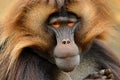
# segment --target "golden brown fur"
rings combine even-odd
[[[49,59],[49,51],[54,48],[55,44],[55,40],[53,40],[53,38],[52,33],[48,32],[45,26],[45,23],[50,14],[55,13],[53,12],[58,11],[61,6],[66,5],[68,11],[75,13],[78,16],[82,18],[82,26],[77,29],[75,35],[75,40],[78,46],[84,51],[92,41],[94,39],[104,39],[105,36],[106,38],[106,34],[109,33],[110,29],[112,29],[113,24],[110,18],[110,14],[108,6],[107,8],[106,0],[70,0],[66,1],[66,4],[64,4],[64,0],[17,0],[15,4],[7,16],[1,28],[0,35],[0,46],[1,50],[0,51],[0,80],[43,80],[36,76],[40,75],[39,71],[38,66],[35,65],[39,65],[39,56],[35,54],[33,54],[31,50],[28,49],[28,52],[26,52],[26,48],[30,48],[39,50],[40,51],[45,54]],[[119,71],[115,73],[120,76],[120,64],[118,68],[114,70],[119,70]],[[29,75],[30,79],[24,77],[25,74],[28,78]],[[26,68],[28,72],[23,72]],[[45,79],[48,80],[55,80],[53,79]],[[53,64],[49,63],[51,67]],[[32,73],[30,70],[31,68],[33,71]],[[32,62],[27,61],[27,59]],[[35,68],[35,73],[33,68]],[[116,80],[119,78],[117,76]],[[34,58],[31,61],[30,59]],[[31,58],[27,57],[30,56]],[[27,62],[28,64],[24,63]],[[48,65],[48,62],[44,62],[47,63]],[[56,69],[55,72],[57,72]],[[25,53],[24,51],[25,48]]]

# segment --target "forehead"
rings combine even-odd
[[[64,6],[72,1],[75,1],[73,0],[28,0],[29,5],[37,4],[41,3],[46,4],[50,4],[55,6],[59,8],[62,8],[60,7]]]
[[[89,9],[93,9],[93,7],[91,5],[92,0],[28,0],[27,5],[28,7],[32,6],[32,7],[36,6],[35,7],[43,8],[41,7],[47,6],[45,7],[49,9],[49,6],[51,9],[51,7],[57,10],[61,10],[65,9],[69,11],[78,12],[83,11],[80,9],[85,9],[85,8],[89,10]],[[42,10],[45,11],[47,10]],[[40,6],[37,6],[38,5]]]
[[[31,20],[32,18],[32,21],[36,21],[34,20],[38,19],[40,20],[36,20],[42,22],[47,19],[49,15],[53,13],[58,11],[59,10],[64,11],[61,9],[65,8],[66,10],[75,14],[79,17],[79,16],[83,16],[87,14],[87,16],[89,12],[91,12],[91,16],[94,14],[95,10],[93,10],[94,8],[91,4],[91,0],[28,0],[27,9],[25,10],[28,10],[26,14],[26,17],[30,19],[27,20]]]
[[[67,11],[72,12],[79,16],[88,14],[90,11],[92,16],[94,14],[96,10],[94,9],[97,7],[94,7],[94,2],[93,1],[95,0],[29,0],[27,7],[28,7],[30,8],[27,10],[31,11],[29,9],[32,9],[33,12],[35,10],[36,13],[38,13],[38,10],[40,14],[44,13],[44,14],[48,13],[51,14],[51,13],[59,11],[59,10],[63,12],[63,8],[64,9]],[[100,1],[98,0],[97,0],[98,2]]]
[[[86,3],[92,1],[90,0],[28,0],[27,5],[28,6],[32,6],[40,4],[48,4],[45,6],[51,5],[49,6],[54,6],[54,8],[57,8],[59,10],[64,8],[68,8],[68,4],[70,6],[71,5],[75,6],[79,6],[80,9],[80,6],[78,5]],[[88,3],[88,5],[89,5],[89,4]]]

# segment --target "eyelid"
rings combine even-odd
[[[77,23],[73,21],[68,21],[67,24],[68,27],[75,27],[73,26]]]
[[[50,24],[55,28],[58,28],[62,25],[60,23],[56,21],[56,22]]]

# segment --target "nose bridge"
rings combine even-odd
[[[70,44],[72,40],[73,42],[74,40],[74,33],[72,33],[72,29],[67,27],[63,27],[59,29],[58,32],[59,32],[58,35],[60,37],[57,37],[57,41],[60,43],[65,44]]]

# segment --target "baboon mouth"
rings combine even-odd
[[[57,67],[66,72],[70,72],[74,70],[75,67],[79,65],[80,61],[80,56],[78,55],[75,56],[66,58],[55,58],[56,65],[59,66]]]

